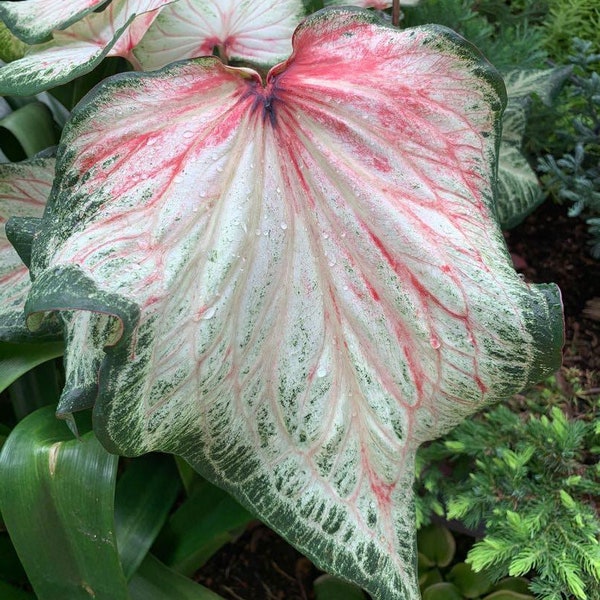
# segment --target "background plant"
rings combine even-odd
[[[537,34],[522,30],[517,27],[498,28],[497,24],[494,24],[494,19],[488,16],[483,17],[483,13],[476,14],[466,14],[464,20],[465,24],[465,28],[470,27],[474,36],[478,31],[481,36],[483,46],[485,43],[485,39],[491,40],[497,37],[498,33],[501,29],[504,31],[505,39],[503,43],[498,43],[498,48],[502,47],[506,40],[512,39],[512,43],[515,48],[520,45],[523,56],[525,56],[525,49],[529,44],[529,51],[531,51],[532,42]],[[191,551],[191,557],[183,550],[173,551],[174,555],[179,557],[175,560],[168,552],[163,552],[160,550],[161,544],[157,540],[156,545],[153,551],[162,558],[165,563],[171,566],[176,564],[185,565],[180,567],[182,570],[186,571],[190,570],[208,555],[214,549],[203,549],[198,547],[198,542],[193,542],[187,551]],[[116,546],[121,553],[120,557],[115,558],[115,548],[112,548],[111,553],[109,553],[107,560],[112,562],[113,565],[120,562],[127,567],[125,570],[126,579],[130,579],[129,587],[131,595],[135,595],[134,589],[131,578],[132,577],[139,582],[135,585],[141,585],[139,577],[135,576],[135,566],[141,564],[143,568],[145,561],[149,564],[154,564],[152,558],[145,559],[142,550],[145,552],[152,542],[148,541],[145,546],[142,546],[142,549],[133,564],[133,566],[129,563],[127,557],[123,555],[122,547],[124,543],[117,540]],[[81,93],[77,92],[76,87],[79,83],[80,87],[80,90],[85,89],[88,85],[81,85],[82,79],[78,78],[71,84],[67,84],[65,89],[67,93],[60,97],[66,98],[65,103],[68,107],[74,105],[76,99],[81,96]],[[175,539],[184,532],[189,526],[190,521],[189,516],[193,511],[192,509],[187,513],[178,513],[187,515],[178,519],[174,519],[173,524],[172,539]],[[172,487],[176,488],[180,485],[186,485],[187,481],[189,484],[190,475],[186,473],[185,467],[178,463],[180,473],[179,476],[181,481],[175,484],[175,480],[171,480],[172,484]],[[54,454],[51,452],[56,452],[52,448],[56,449],[55,444],[61,444],[65,441],[59,434],[58,437],[53,437],[53,442],[50,446],[50,449],[47,450],[49,458],[47,459],[50,463]],[[147,539],[166,540],[168,541],[163,543],[168,547],[169,533],[165,533],[158,536],[158,538],[151,538],[161,526],[155,524],[153,532]],[[500,55],[499,49],[497,63],[500,64],[504,59],[506,68],[510,65],[509,53],[507,51],[502,59]],[[533,53],[534,58],[531,58],[531,52],[529,54],[530,60],[529,64],[534,65],[535,63],[541,55],[541,51],[537,51]],[[105,63],[108,64],[117,65],[117,70],[126,70],[127,68],[124,62],[117,62],[113,59],[113,63]],[[242,526],[245,521],[243,520],[248,517],[241,508],[240,508],[242,517],[239,523],[231,528],[235,530],[235,526]],[[129,469],[134,469],[135,461],[132,463],[123,463],[121,467],[125,468],[125,473],[127,473]],[[204,498],[211,495],[207,490],[206,486],[199,484]],[[209,507],[203,505],[199,508],[195,507],[195,511],[209,511]],[[147,577],[148,573],[153,569],[141,569],[142,577]],[[91,80],[93,81],[94,77],[98,77],[97,70],[93,70],[90,75]],[[78,544],[79,542],[74,539],[78,536],[73,536],[73,538],[67,540],[69,544],[71,543]],[[481,29],[480,27],[483,23],[483,20],[486,20],[488,24],[485,28]],[[165,513],[169,512],[172,509],[163,507],[163,518]],[[114,582],[122,584],[123,580],[116,577]],[[194,588],[192,593],[200,593],[198,587]],[[220,543],[209,542],[209,547],[211,543],[217,548]],[[29,542],[31,548],[33,548],[35,544],[34,540]],[[323,581],[328,585],[332,582],[327,578]],[[88,532],[94,531],[94,526],[90,526]],[[102,518],[107,519],[106,522],[110,522],[110,517],[105,516]],[[407,8],[406,11],[406,18],[409,19],[409,13]],[[86,431],[85,426],[80,426],[81,431]],[[436,341],[431,342],[433,348],[437,343]],[[63,410],[65,407],[66,402],[62,402]],[[65,408],[72,409],[74,407],[70,405]],[[490,47],[493,48],[494,46],[492,42],[490,42]],[[131,494],[124,494],[124,497],[128,497]],[[111,468],[113,469],[112,473],[114,473],[114,464]],[[159,572],[160,570],[157,566],[156,571]],[[142,585],[149,586],[147,582]],[[34,422],[28,420],[28,424]],[[120,536],[117,530],[117,538]],[[113,477],[115,476],[113,474],[108,478]],[[510,21],[507,16],[506,21]],[[53,436],[58,435],[53,432]],[[223,536],[228,539],[228,535]],[[69,551],[64,554],[68,555]],[[166,506],[170,503],[166,502]],[[226,527],[226,531],[230,530]],[[203,547],[201,543],[199,547]],[[31,447],[28,452],[31,452]],[[7,457],[9,454],[7,450]],[[466,8],[464,5],[462,8]],[[94,436],[90,436],[91,439]]]

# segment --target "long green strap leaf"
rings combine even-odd
[[[118,459],[105,451],[91,432],[75,440],[64,423],[55,420],[53,407],[45,407],[28,416],[16,426],[0,453],[0,508],[11,537],[39,600],[129,600],[127,585],[119,560],[113,529],[114,486]]]
[[[57,368],[55,363],[49,361],[39,365],[16,380],[8,389],[9,395],[17,421],[21,421],[27,415],[44,406],[51,405],[56,406],[60,395],[60,388]]]
[[[64,346],[62,342],[42,344],[17,344],[0,342],[0,391],[4,390],[11,384],[24,374],[36,366],[54,358],[61,356],[64,350]]]
[[[32,102],[9,114],[0,121],[0,127],[10,132],[18,141],[27,157],[31,157],[43,150],[58,143],[59,136],[54,124],[51,111],[47,106],[40,102]]]
[[[126,578],[130,579],[144,559],[165,522],[180,489],[180,478],[172,456],[157,454],[152,454],[132,461],[121,477],[117,485],[115,501],[115,529],[122,567]]]
[[[35,596],[32,594],[19,589],[11,585],[0,580],[0,597],[4,600],[35,600]]]
[[[152,555],[148,555],[133,578],[129,586],[132,600],[223,600],[221,596],[217,595],[206,588],[171,570]]]
[[[190,575],[209,559],[221,547],[232,540],[249,521],[255,518],[226,492],[204,480],[199,480],[195,485],[189,497],[173,515],[157,541],[155,551],[165,563],[177,571],[186,575]]]

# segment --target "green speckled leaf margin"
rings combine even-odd
[[[28,44],[40,43],[49,39],[53,30],[58,29],[63,29],[76,22],[92,11],[108,3],[109,0],[25,0],[20,2],[10,1],[0,1],[0,19],[6,23],[13,33]]]
[[[536,94],[545,105],[550,106],[570,72],[571,67],[539,70],[513,70],[504,75],[508,96],[508,102],[503,116],[498,173],[497,216],[503,229],[509,229],[517,225],[543,201],[544,197],[535,172],[522,152],[522,146],[532,95]]]
[[[499,120],[505,99],[502,81],[474,50],[449,30],[432,26],[401,31],[383,26],[368,12],[329,9],[311,16],[295,31],[293,57],[271,70],[264,87],[257,73],[223,66],[215,57],[180,63],[151,74],[123,74],[104,82],[79,104],[64,132],[58,157],[56,183],[32,257],[34,284],[27,311],[67,310],[67,344],[73,347],[67,366],[67,395],[77,389],[77,380],[99,382],[94,414],[95,432],[109,450],[132,455],[154,450],[180,454],[205,476],[226,489],[324,569],[359,584],[380,600],[418,599],[413,501],[414,456],[419,443],[435,438],[483,406],[506,397],[558,366],[563,338],[557,287],[526,285],[514,271],[493,212]]]
[[[37,158],[21,163],[8,163],[0,164],[0,342],[39,342],[60,340],[62,336],[59,322],[56,316],[50,317],[44,327],[35,334],[31,333],[25,324],[24,313],[24,303],[30,288],[30,279],[28,266],[34,234],[37,230],[50,192],[54,175],[55,158]]]

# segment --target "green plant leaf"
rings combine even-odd
[[[10,399],[16,419],[20,420],[41,407],[49,405],[56,406],[61,390],[57,368],[55,361],[47,361],[37,366],[25,373],[12,383],[8,390]]]
[[[463,596],[457,588],[452,584],[447,582],[443,582],[432,585],[423,592],[422,600],[464,600]]]
[[[0,68],[0,94],[31,95],[67,82],[89,72],[107,56],[120,56],[134,60],[131,52],[157,15],[159,9],[173,0],[114,0],[103,12],[90,14],[64,31],[53,31],[52,41],[34,47],[22,58]]]
[[[27,43],[32,44],[47,40],[53,30],[64,28],[80,19],[88,13],[106,4],[109,0],[70,0],[66,2],[62,0],[29,0],[20,2],[10,1],[0,1],[0,20],[4,21],[14,34]]]
[[[36,101],[28,103],[0,119],[0,132],[4,138],[7,132],[15,138],[22,148],[26,157],[30,158],[41,151],[58,143],[59,136],[53,120],[51,110],[41,102]],[[3,69],[8,67],[0,67],[0,78]],[[6,151],[6,147],[2,143],[1,147]]]
[[[454,565],[446,577],[447,581],[454,584],[467,599],[474,599],[488,592],[492,587],[492,583],[488,576],[483,572],[475,573],[469,565],[465,563],[459,563]]]
[[[41,344],[35,344],[31,343],[21,344],[0,342],[0,391],[4,390],[21,376],[36,366],[62,355],[64,351],[64,346],[62,342],[52,342]]]
[[[453,536],[449,530],[442,526],[433,524],[420,529],[417,535],[417,541],[419,552],[426,556],[433,564],[442,567],[446,567],[452,562],[456,549],[456,543]]]
[[[170,600],[174,599],[181,600],[223,600],[222,597],[202,586],[168,568],[152,555],[148,555],[130,582],[129,587],[132,600]]]
[[[419,585],[422,592],[432,585],[443,582],[443,578],[441,572],[437,569],[433,569],[419,574]]]
[[[32,594],[17,588],[9,584],[4,581],[0,580],[0,597],[4,600],[36,600],[35,596]]]
[[[354,585],[330,575],[323,575],[314,580],[314,591],[316,600],[365,600],[366,597],[362,590]]]
[[[0,20],[0,61],[11,61],[22,57],[24,54],[28,46],[18,38],[14,36],[5,24]]]
[[[503,590],[512,591],[527,595],[529,592],[529,582],[526,578],[520,577],[508,577],[501,580],[493,587],[492,592]]]
[[[4,520],[36,594],[40,600],[107,598],[112,600],[129,599],[126,583],[119,561],[113,530],[113,504],[117,457],[106,452],[90,432],[76,440],[63,422],[55,420],[53,407],[45,407],[28,416],[15,427],[5,444],[0,455],[0,506]]]
[[[37,158],[26,162],[0,164],[0,284],[0,341],[9,342],[40,341],[61,339],[61,331],[57,319],[50,319],[43,328],[33,335],[26,326],[24,318],[24,308],[25,300],[30,288],[30,280],[28,268],[24,265],[21,257],[27,259],[30,254],[34,231],[39,221],[34,226],[34,220],[42,216],[51,188],[54,175],[54,158]],[[12,221],[12,228],[7,222],[10,217],[18,217],[20,221]],[[11,240],[18,247],[18,254],[11,244]]]
[[[182,455],[206,478],[222,487],[328,571],[361,585],[377,598],[418,598],[412,485],[414,455],[420,443],[438,436],[483,406],[508,396],[558,366],[563,333],[559,295],[554,287],[526,285],[514,271],[493,214],[496,142],[504,92],[500,79],[474,50],[449,30],[432,26],[401,31],[384,25],[366,11],[328,9],[308,18],[295,30],[293,57],[271,70],[264,85],[257,72],[226,66],[213,57],[183,62],[151,74],[120,74],[97,88],[75,110],[62,138],[53,194],[34,245],[32,269],[35,278],[25,311],[77,310],[77,318],[68,320],[67,395],[76,392],[78,366],[96,373],[95,431],[107,448],[129,455],[158,450]],[[82,325],[80,310],[90,311]]]
[[[126,578],[130,579],[144,559],[165,522],[180,489],[180,479],[172,456],[156,454],[152,454],[132,461],[118,481],[115,499],[115,529],[121,564]],[[202,517],[201,513],[195,517]]]
[[[173,569],[186,575],[191,575],[201,566],[220,548],[237,537],[253,517],[249,512],[238,504],[230,495],[206,481],[199,479],[195,483],[190,495],[170,518],[155,546],[154,551],[163,562]]]
[[[524,594],[509,590],[500,590],[485,596],[483,600],[534,600],[534,597],[528,594]]]
[[[228,61],[233,60],[244,61],[259,65],[272,65],[285,59],[291,52],[291,40],[293,32],[303,15],[304,8],[301,0],[257,0],[241,2],[223,2],[219,0],[179,0],[164,8],[134,51],[134,55],[145,70],[153,70],[182,59],[213,55],[214,48],[218,50],[221,58]]]

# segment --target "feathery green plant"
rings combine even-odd
[[[485,523],[485,534],[469,552],[467,561],[475,571],[485,570],[492,578],[526,575],[534,571],[530,590],[543,600],[560,600],[568,597],[590,600],[600,597],[600,521],[596,505],[600,492],[600,470],[596,457],[600,450],[600,399],[581,389],[577,371],[567,371],[567,381],[574,391],[566,395],[554,377],[525,396],[514,399],[510,406],[502,405],[460,425],[443,440],[433,443],[419,454],[421,495],[418,501],[418,513],[422,523],[427,523],[435,512],[474,528]]]

